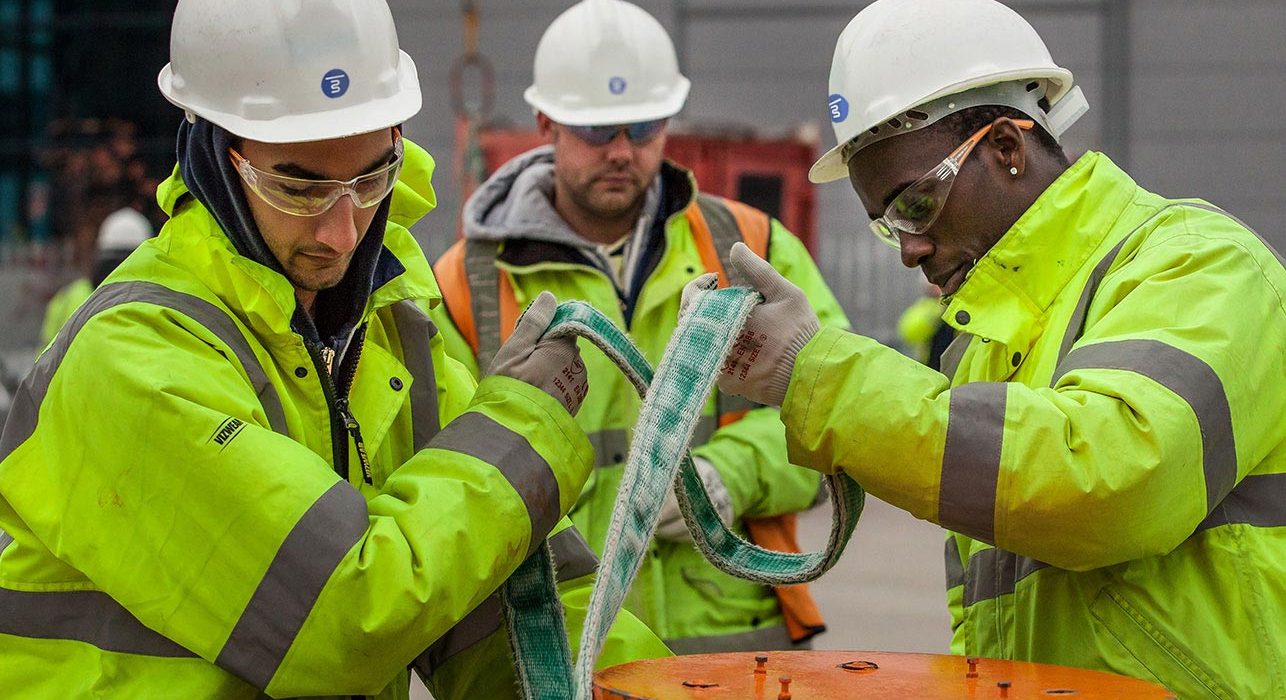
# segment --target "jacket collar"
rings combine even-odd
[[[1090,260],[1136,193],[1137,184],[1103,154],[1090,152],[1081,157],[1047,189],[978,263],[948,305],[943,319],[958,330],[1025,351],[1042,332],[1048,310]]]

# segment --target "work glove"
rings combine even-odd
[[[733,266],[765,299],[752,311],[720,368],[717,381],[719,390],[727,394],[743,396],[758,404],[779,407],[784,400],[797,354],[819,330],[820,326],[817,316],[802,290],[784,278],[767,262],[751,251],[744,243],[738,242],[731,248],[730,259]],[[708,274],[689,282],[683,291],[680,308],[685,309],[695,291],[711,286]]]
[[[542,390],[561,402],[571,415],[576,415],[588,391],[588,383],[585,369],[574,337],[551,338],[542,336],[553,319],[557,306],[556,298],[547,291],[541,293],[530,305],[519,319],[512,335],[498,350],[486,374],[505,376],[525,382]]]
[[[731,524],[734,516],[731,496],[714,466],[709,461],[699,457],[692,457],[694,466],[716,510],[725,524]],[[666,497],[661,507],[661,512],[656,531],[656,538],[664,541],[690,544],[694,541],[683,518],[673,486],[667,492]]]

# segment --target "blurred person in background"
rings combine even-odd
[[[21,385],[0,439],[0,683],[6,698],[240,698],[321,696],[406,698],[413,664],[438,699],[519,697],[497,589],[547,537],[558,561],[559,589],[575,636],[598,561],[565,519],[592,467],[592,447],[573,417],[585,395],[584,371],[573,339],[541,339],[557,304],[547,293],[534,301],[480,383],[448,356],[428,314],[441,300],[428,263],[407,229],[434,207],[433,159],[399,132],[422,105],[416,69],[400,46],[385,0],[291,4],[243,0],[179,0],[171,31],[171,61],[157,77],[162,93],[185,113],[177,138],[178,166],[157,195],[170,220],[81,305]],[[604,665],[669,653],[659,640],[629,614],[621,615],[599,661]]]
[[[560,15],[545,31],[534,58],[534,83],[525,93],[541,133],[553,143],[513,158],[475,191],[464,208],[464,236],[434,265],[447,303],[438,310],[447,351],[477,375],[485,373],[497,348],[512,330],[519,309],[546,290],[561,298],[585,300],[627,331],[652,363],[657,363],[674,330],[683,285],[703,273],[719,271],[723,283],[737,276],[722,257],[734,241],[746,240],[806,293],[827,326],[847,327],[847,320],[802,243],[777,220],[744,204],[700,192],[692,173],[663,158],[669,120],[684,107],[690,82],[680,74],[673,45],[661,24],[638,6],[617,0],[584,0]],[[667,495],[654,541],[624,604],[680,653],[797,649],[825,627],[806,586],[773,588],[735,578],[711,566],[694,546],[672,490]],[[794,514],[816,504],[821,484],[817,475],[789,464],[777,411],[714,392],[696,429],[692,452],[696,468],[724,520],[762,546],[795,551]],[[589,346],[586,361],[592,388],[577,419],[596,449],[596,467],[570,516],[594,550],[602,554],[641,402],[634,387],[606,356]]]
[[[153,229],[149,220],[133,208],[125,207],[107,216],[99,227],[96,244],[97,252],[90,277],[78,277],[56,293],[47,306],[42,328],[41,344],[42,348],[50,343],[63,325],[89,296],[126,257],[136,248],[153,235]]]
[[[942,297],[940,287],[931,283],[925,285],[924,294],[905,310],[898,319],[897,328],[898,337],[909,354],[932,369],[940,369],[942,354],[950,344],[955,335],[954,329],[942,319],[946,305]]]
[[[1174,200],[1146,191],[1104,154],[1091,151],[1070,163],[1057,139],[1088,107],[1070,72],[1056,65],[1040,36],[1021,16],[994,0],[878,0],[861,11],[841,34],[835,50],[828,97],[838,143],[811,170],[814,183],[847,179],[871,219],[871,229],[947,295],[946,319],[960,334],[936,372],[869,338],[819,326],[802,292],[743,246],[731,258],[767,300],[752,313],[743,336],[762,340],[754,355],[729,354],[720,389],[782,408],[791,461],[829,473],[842,469],[876,497],[947,528],[946,567],[953,653],[1092,668],[1161,683],[1181,698],[1286,698],[1286,292],[1283,257],[1235,217],[1200,199]]]

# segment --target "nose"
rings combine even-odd
[[[634,147],[624,129],[621,129],[605,147],[606,151],[605,154],[609,161],[616,163],[625,163],[633,159]]]
[[[356,246],[360,237],[354,216],[357,209],[350,195],[345,194],[326,212],[316,217],[317,221],[314,236],[317,242],[322,243],[339,253],[350,253]]]
[[[933,243],[928,236],[899,232],[899,238],[901,259],[904,265],[909,268],[919,267],[924,260],[931,256],[934,251]]]

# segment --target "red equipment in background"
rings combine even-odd
[[[815,143],[795,139],[764,139],[672,133],[668,137],[665,153],[668,158],[693,172],[702,191],[734,199],[758,208],[777,218],[801,239],[810,252],[815,252],[816,220],[816,201],[807,174],[816,157]],[[537,132],[518,130],[484,130],[478,135],[487,173],[493,173],[508,160],[545,142]]]

